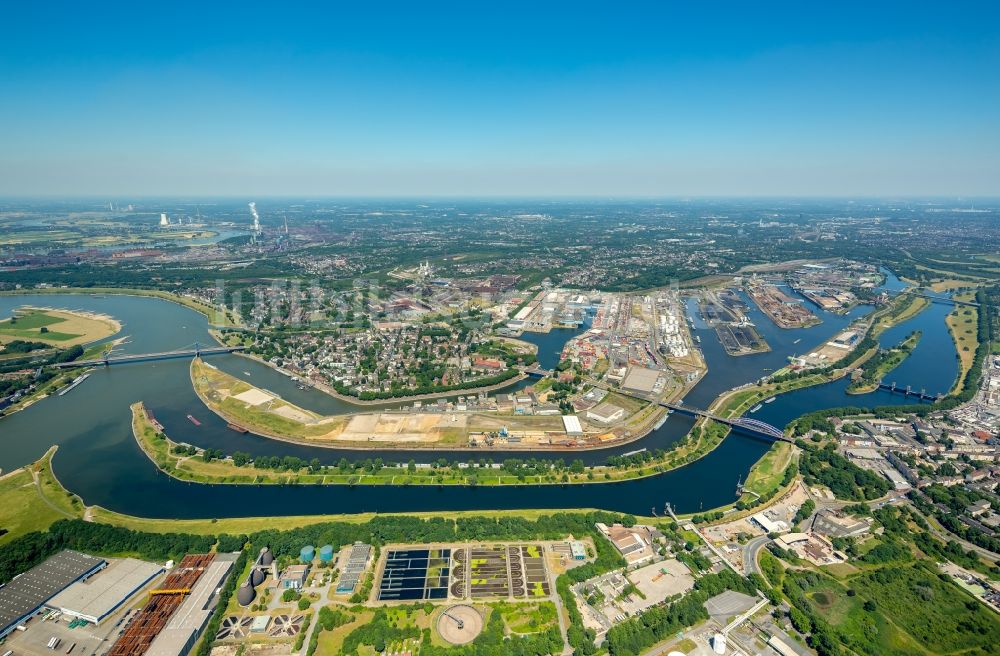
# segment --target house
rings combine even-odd
[[[967,507],[966,511],[970,516],[975,517],[982,515],[990,511],[991,507],[989,500],[983,499]]]

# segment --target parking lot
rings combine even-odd
[[[78,622],[73,618],[54,613],[46,620],[39,616],[27,622],[25,631],[14,631],[7,637],[2,652],[13,651],[16,656],[47,656],[70,653],[74,656],[83,656],[106,651],[118,636],[125,623],[126,611],[122,610],[106,620],[99,626],[87,623]],[[47,644],[54,637],[60,641],[56,649],[48,649]],[[73,651],[66,652],[71,646]]]

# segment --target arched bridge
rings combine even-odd
[[[210,355],[225,354],[244,350],[244,346],[228,347],[205,347],[196,343],[177,350],[155,353],[120,355],[116,356],[105,354],[103,358],[84,360],[78,360],[53,365],[58,368],[73,368],[131,363],[191,357],[202,357]]]
[[[793,442],[791,438],[785,436],[783,431],[765,422],[755,419],[746,417],[728,418],[719,416],[698,408],[673,403],[659,402],[658,404],[675,412],[692,416],[703,417],[726,424],[733,428],[739,429],[747,433],[757,436],[780,441]]]

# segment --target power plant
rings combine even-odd
[[[250,202],[248,205],[251,211],[253,218],[253,234],[254,240],[260,237],[261,233],[261,227],[257,210],[255,202]]]

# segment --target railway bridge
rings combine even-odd
[[[783,431],[763,421],[743,416],[732,418],[723,417],[701,409],[677,403],[656,402],[661,406],[678,413],[696,417],[702,417],[728,425],[732,428],[751,435],[768,439],[793,443],[793,439],[784,435]]]

